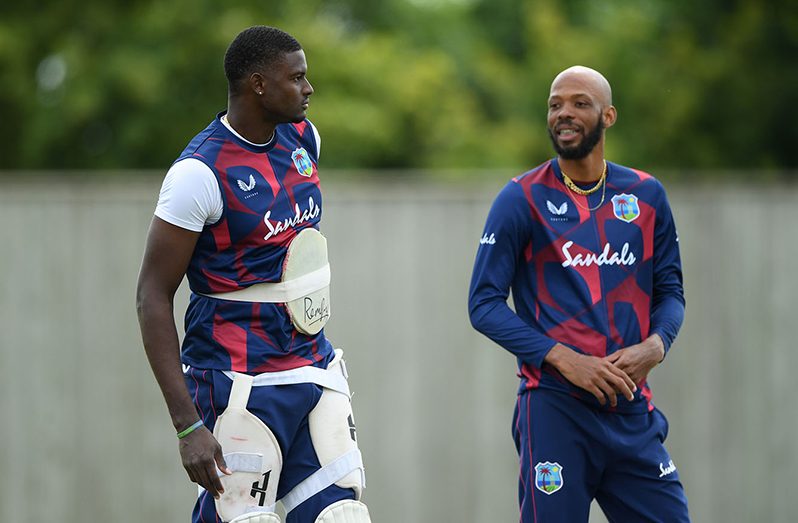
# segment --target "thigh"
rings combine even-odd
[[[624,443],[613,450],[613,458],[608,466],[596,499],[611,523],[678,523],[689,522],[687,500],[676,468],[664,445],[667,432],[667,421],[657,409],[647,414],[630,416],[616,416],[617,420],[608,424],[615,433],[615,441]]]
[[[278,500],[284,496],[303,480],[318,470],[321,466],[314,448],[306,418],[296,433],[295,438],[287,451],[278,489]],[[355,492],[351,489],[344,489],[334,485],[330,485],[300,504],[295,509],[288,513],[286,519],[286,523],[301,523],[315,521],[319,513],[326,507],[338,501],[345,499],[355,499]]]
[[[278,480],[278,499],[300,481],[320,467],[312,447],[305,445],[308,414],[319,400],[321,394],[319,386],[309,383],[273,386],[252,386],[246,409],[256,416],[271,430],[278,442],[282,456],[283,466]],[[219,371],[214,371],[191,369],[186,376],[186,381],[199,413],[208,429],[213,430],[217,420],[227,407],[232,381]],[[202,489],[194,508],[193,522],[218,522],[214,499]],[[315,517],[307,519],[313,521]]]
[[[576,523],[588,521],[590,504],[601,473],[601,452],[592,441],[591,431],[596,427],[595,414],[578,400],[567,395],[540,389],[523,393],[519,396],[514,418],[514,438],[520,461],[519,499],[522,523],[567,521]]]

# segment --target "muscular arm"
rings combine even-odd
[[[175,293],[185,274],[199,234],[173,225],[155,216],[148,233],[137,289],[137,311],[145,351],[154,375],[164,397],[175,431],[181,431],[197,421],[199,417],[187,390],[181,368],[179,341],[174,321],[173,302]],[[223,490],[216,473],[216,464],[221,470],[226,470],[220,447],[212,435],[204,426],[180,440],[180,450],[183,463],[191,480],[198,483],[215,496]]]

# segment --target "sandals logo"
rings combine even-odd
[[[295,204],[295,215],[280,221],[271,221],[271,210],[266,212],[264,219],[265,224],[269,231],[264,240],[268,241],[269,239],[278,235],[293,227],[316,218],[320,215],[321,209],[314,201],[312,197],[308,198],[308,208],[302,212],[298,203]]]

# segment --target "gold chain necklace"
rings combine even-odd
[[[594,187],[587,189],[583,189],[579,187],[569,178],[565,172],[561,169],[562,176],[566,187],[575,193],[583,196],[587,196],[597,191],[601,186],[602,190],[602,194],[600,202],[594,207],[584,206],[579,203],[578,199],[574,199],[574,202],[581,208],[591,212],[599,208],[604,203],[606,191],[607,164],[605,159],[604,162],[603,171],[600,178]]]
[[[565,185],[574,192],[581,195],[586,196],[591,194],[597,191],[602,185],[606,178],[607,170],[607,164],[605,159],[604,162],[603,171],[600,178],[594,187],[587,189],[583,189],[579,187],[569,178],[562,168],[561,171]]]

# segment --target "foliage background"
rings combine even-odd
[[[600,69],[612,83],[620,118],[607,143],[610,159],[649,170],[666,169],[672,177],[697,169],[710,178],[730,169],[764,178],[795,176],[796,104],[791,102],[798,82],[798,11],[789,0],[626,1],[566,0],[309,0],[298,2],[207,1],[63,0],[42,5],[31,2],[5,2],[0,9],[0,111],[6,123],[0,129],[0,169],[166,169],[186,141],[227,104],[222,58],[229,41],[243,28],[257,24],[276,25],[294,34],[306,49],[314,94],[308,114],[324,135],[324,168],[370,169],[527,169],[552,155],[544,128],[545,102],[551,78],[562,69],[576,63]]]

